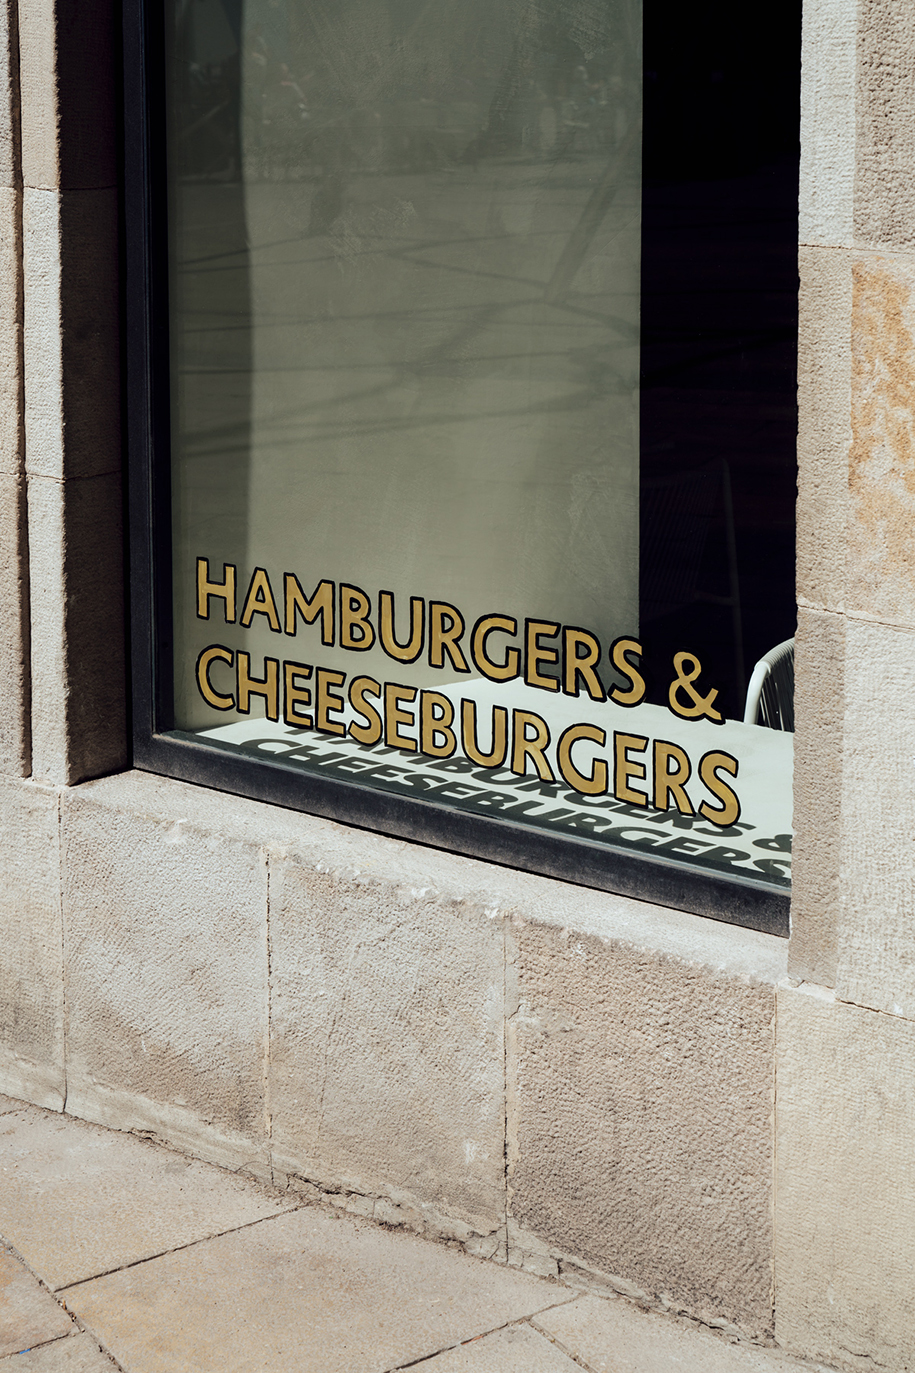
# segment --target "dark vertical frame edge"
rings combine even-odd
[[[488,817],[484,818],[326,777],[297,775],[269,763],[240,758],[199,743],[163,733],[173,727],[169,468],[155,456],[169,451],[168,234],[165,165],[164,23],[143,0],[123,0],[124,113],[123,168],[125,253],[125,378],[128,487],[133,763],[141,769],[506,866],[682,910],[782,937],[789,933],[790,893],[772,885],[626,852]],[[153,70],[163,74],[163,80],[149,80]]]
[[[169,473],[165,464],[155,465],[154,456],[168,432],[167,220],[163,141],[153,131],[164,129],[164,92],[149,80],[149,72],[161,57],[162,34],[152,22],[145,0],[125,0],[122,6],[123,78],[124,307],[126,424],[128,463],[128,529],[130,592],[130,649],[134,763],[143,766],[153,735],[171,723],[170,560],[167,555],[170,522]]]

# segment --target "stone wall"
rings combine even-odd
[[[0,908],[13,937],[4,971],[0,1089],[115,1128],[148,1131],[204,1158],[275,1181],[332,1192],[377,1214],[465,1244],[475,1252],[544,1273],[570,1272],[763,1339],[772,1331],[772,1095],[776,986],[786,971],[786,941],[741,928],[520,873],[143,773],[129,772],[71,788],[8,780],[2,787],[5,881]]]
[[[902,0],[807,0],[804,32],[796,869],[791,942],[504,869],[124,769],[128,760],[122,553],[114,7],[102,0],[4,0],[0,10],[0,264],[5,310],[0,318],[0,828],[0,1090],[121,1128],[152,1132],[198,1155],[336,1197],[350,1209],[454,1239],[501,1261],[600,1282],[694,1315],[848,1369],[911,1370],[915,1336],[915,1044],[915,532],[915,79],[915,12]]]
[[[915,1303],[908,1275],[915,1265],[915,1186],[911,1161],[915,1114],[915,997],[915,747],[915,326],[915,11],[901,0],[811,0],[805,22],[802,146],[798,713],[795,800],[796,854],[789,983],[779,990],[777,1091],[776,1330],[780,1343],[847,1368],[911,1369],[915,1346]]]

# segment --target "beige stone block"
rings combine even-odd
[[[915,21],[915,11],[908,0],[860,0],[856,102],[857,146],[854,211],[855,238],[866,245],[911,248],[915,243]]]
[[[526,1324],[509,1326],[490,1335],[470,1341],[413,1366],[417,1373],[580,1373],[581,1365],[574,1362],[552,1342]]]
[[[756,1336],[771,1329],[771,1201],[774,984],[764,975],[733,971],[725,959],[686,961],[655,948],[520,921],[514,932],[519,1008],[509,1021],[509,1143],[511,1216],[525,1230],[657,1301],[667,1302],[705,1320],[727,1321]]]
[[[91,781],[80,788],[81,795],[114,810],[153,816],[170,823],[183,816],[190,824],[239,841],[288,847],[296,862],[342,871],[348,869],[386,880],[397,880],[420,888],[431,886],[450,897],[477,902],[487,911],[515,912],[527,918],[612,939],[741,976],[763,976],[775,983],[786,974],[787,942],[783,939],[668,908],[448,853],[358,828],[140,771],[134,770]]]
[[[603,1299],[591,1296],[538,1315],[532,1322],[592,1373],[681,1373],[804,1373],[816,1373],[813,1368],[779,1352],[732,1343],[686,1321],[646,1312],[623,1300]]]
[[[0,185],[0,281],[2,285],[4,308],[0,315],[0,472],[20,473],[24,462],[23,366],[22,231],[22,190]]]
[[[62,1111],[65,1101],[66,1084],[63,1065],[56,1063],[36,1063],[33,1059],[23,1057],[0,1042],[0,1091],[14,1092],[20,1103],[25,1102],[33,1103],[54,1111]]]
[[[837,992],[842,999],[915,1019],[915,818],[915,632],[863,621],[849,621],[846,636],[846,696],[842,783],[842,857]]]
[[[64,1339],[17,1354],[9,1373],[45,1373],[112,1373],[113,1365],[89,1334],[81,1333]]]
[[[365,861],[374,847],[378,848],[377,858],[383,862],[388,855],[385,845],[405,848],[409,846],[301,813],[136,769],[97,779],[80,786],[78,795],[85,800],[117,814],[144,816],[169,826],[179,822],[192,828],[243,843],[259,845],[275,844],[286,845],[312,843],[315,854],[336,853],[334,843],[346,845],[345,852],[354,855],[361,850]]]
[[[126,1128],[150,1128],[175,1141],[211,1136],[214,1148],[235,1153],[234,1165],[259,1169],[266,1154],[265,1059],[267,1047],[267,885],[265,859],[255,843],[237,842],[177,818],[164,820],[102,807],[79,789],[64,793],[62,824],[68,1027],[68,1110]]]
[[[280,1168],[358,1192],[387,1195],[410,1211],[426,1207],[486,1234],[504,1222],[503,937],[500,918],[477,900],[462,898],[436,886],[434,858],[427,866],[425,881],[408,871],[369,872],[347,864],[276,854],[270,860],[271,1018],[271,1106],[274,1156]]]
[[[802,243],[849,244],[852,235],[855,162],[855,95],[857,0],[806,0],[803,10],[801,117],[800,237]]]
[[[32,770],[35,777],[68,785],[125,766],[128,754],[126,715],[125,619],[121,527],[122,511],[119,475],[62,483],[52,478],[30,477],[28,489],[31,613]]]
[[[22,219],[24,315],[25,420],[28,448],[28,462],[40,471],[59,477],[64,473],[62,333],[61,232],[60,197],[57,192],[26,187],[23,193]]]
[[[131,895],[111,902],[132,909],[148,884],[130,837],[131,816],[165,834],[185,830],[205,837],[213,852],[261,845],[288,851],[270,856],[274,1040],[274,1160],[279,1171],[307,1176],[324,1186],[381,1196],[398,1208],[397,1217],[418,1214],[424,1226],[490,1252],[504,1252],[504,1235],[477,1244],[470,1225],[417,1196],[414,1162],[392,1132],[395,1128],[425,1149],[441,1147],[442,1196],[464,1205],[454,1179],[469,1179],[476,1199],[492,1165],[471,1144],[487,1134],[460,1134],[477,1108],[455,1098],[465,1087],[477,1104],[491,1100],[491,1083],[503,1073],[501,1043],[479,1011],[480,981],[490,975],[490,940],[502,913],[513,912],[625,944],[635,960],[643,948],[716,972],[727,979],[782,978],[786,972],[787,941],[664,908],[518,872],[146,773],[130,772],[87,783],[68,796],[112,815],[112,833],[126,835],[110,858]],[[164,1121],[143,1125],[168,1139],[192,1140],[194,1121],[178,1121],[175,1091],[152,1091],[135,1077],[124,1082],[120,1055],[104,1091],[93,1085],[93,1118],[118,1123],[127,1109],[143,1120],[156,1101]],[[315,1131],[314,1116],[294,1117],[287,1103],[315,1097],[327,1053],[327,1098],[339,1116],[324,1115],[337,1166],[359,1176],[317,1176],[319,1160],[288,1159]],[[353,1117],[332,1074],[341,1072],[369,1113],[359,1124],[351,1162],[343,1158]],[[286,860],[297,884],[296,869],[315,873],[314,900],[285,897],[277,876]],[[338,1028],[328,1023],[320,996],[313,1006],[305,992],[326,977],[334,997],[344,988]],[[149,899],[173,909],[184,880],[178,871],[165,898],[155,886]],[[417,1044],[428,1045],[431,1086],[418,1081],[416,1051]],[[336,881],[347,898],[330,913],[311,909],[326,890],[337,903]],[[209,877],[204,871],[189,898],[206,910]],[[362,1175],[375,1157],[384,1166],[379,1187],[369,1186]],[[443,1122],[428,1105],[434,1089],[444,1093],[448,1116]],[[308,967],[332,938],[341,947],[328,953],[327,971]],[[442,1080],[443,1063],[462,1076],[460,1088]],[[382,1098],[389,1090],[402,1111],[399,1122]],[[100,820],[97,847],[107,853],[111,846]],[[359,946],[357,933],[363,923],[375,944]],[[90,912],[85,917],[107,931],[107,916]],[[106,976],[111,947],[99,963],[98,984]],[[343,1042],[341,1026],[353,1026],[354,1048]],[[165,916],[158,913],[148,939],[154,943]],[[453,1172],[457,1147],[464,1149],[463,1172]],[[106,885],[89,869],[86,890]],[[448,1044],[451,1024],[467,1045]],[[366,1139],[377,1126],[384,1136],[377,1147]],[[498,973],[494,1019],[498,1019],[502,971]],[[346,949],[352,951],[352,972],[342,968]],[[370,1054],[361,1078],[358,1053]],[[72,1073],[68,1109],[77,1101]],[[521,1260],[537,1248],[524,1240]],[[443,982],[442,1011],[434,978]],[[382,1073],[377,1085],[368,1084],[371,1071]],[[386,1047],[380,1037],[387,1026],[392,1040]],[[454,931],[442,922],[450,910]],[[452,993],[466,989],[464,1003]]]
[[[19,136],[18,49],[18,22],[17,5],[10,0],[5,0],[0,7],[0,187],[18,187],[20,183]]]
[[[837,1002],[825,990],[780,988],[778,1016],[776,1231],[776,1336],[784,1347],[848,1370],[875,1368],[898,1373],[910,1370],[915,1326],[915,1190],[915,1027],[909,1022]]]
[[[0,773],[18,778],[30,772],[29,578],[25,479],[21,474],[0,471],[0,681],[4,684],[0,699]]]
[[[27,187],[23,196],[25,413],[27,468],[31,474],[61,478],[86,477],[121,470],[118,284],[117,196],[115,190],[51,191]]]
[[[58,793],[26,782],[0,779],[0,907],[3,938],[0,942],[0,1090],[59,1109],[64,1099],[64,1012],[59,862]]]
[[[793,976],[829,985],[835,985],[838,948],[842,827],[843,730],[845,711],[846,620],[842,615],[799,609],[796,642],[794,832],[789,970]]]
[[[0,288],[5,306],[0,313],[0,680],[5,685],[0,708],[0,773],[16,776],[29,775],[30,762],[28,660],[29,654],[28,559],[24,465],[21,252],[21,192],[0,185]],[[0,63],[3,55],[3,36],[0,30]]]
[[[915,625],[915,296],[915,264],[883,257],[858,258],[853,267],[852,366],[852,443],[849,462],[849,527],[847,587],[848,608],[853,612],[896,623]]]
[[[0,1247],[0,1358],[17,1353],[32,1346],[76,1332],[76,1328],[72,1320],[42,1285],[8,1249]]]
[[[0,1214],[0,1229],[37,1275],[55,1291],[174,1248],[179,1248],[292,1209],[291,1200],[205,1163],[194,1161],[129,1134],[101,1129],[66,1116],[26,1109],[0,1117],[0,1165],[4,1170]]]
[[[798,446],[797,581],[800,603],[842,610],[845,598],[846,554],[848,515],[848,468],[851,439],[851,349],[852,269],[849,254],[832,249],[800,248],[800,268],[798,384],[799,423]]]
[[[117,131],[115,8],[111,0],[19,0],[20,58],[20,82],[22,97],[22,161],[25,186],[49,188],[108,188],[116,185]]]
[[[18,3],[20,40],[20,87],[23,104],[21,126],[23,172],[24,184],[29,187],[56,188],[59,183],[59,102],[56,76],[57,48],[56,0],[22,0]]]
[[[91,1328],[124,1367],[150,1373],[214,1373],[246,1369],[294,1369],[309,1373],[352,1373],[398,1368],[567,1299],[568,1293],[553,1283],[489,1264],[401,1232],[389,1232],[341,1213],[309,1207],[68,1290],[67,1307]]]

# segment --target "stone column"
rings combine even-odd
[[[39,779],[68,785],[119,768],[127,761],[121,481],[116,61],[114,5],[107,0],[19,0],[23,212],[25,445],[28,486],[31,614],[32,774]]]
[[[904,0],[808,0],[805,6],[801,210],[801,326],[798,545],[798,717],[795,798],[796,860],[789,984],[781,989],[778,1024],[776,1233],[776,1332],[781,1344],[851,1370],[867,1355],[883,1369],[907,1369],[915,1342],[915,1185],[915,662],[915,10]]]
[[[0,680],[3,684],[3,698],[0,704],[0,775],[24,776],[30,771],[28,564],[24,462],[22,320],[22,186],[20,148],[18,18],[15,3],[0,6],[0,290],[4,306],[0,316]]]
[[[0,1089],[59,1110],[66,1102],[67,993],[65,988],[60,843],[60,787],[121,768],[127,760],[124,609],[121,502],[116,63],[114,5],[107,0],[0,0],[0,484],[0,965]]]

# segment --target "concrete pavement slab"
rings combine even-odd
[[[16,1257],[6,1248],[0,1246],[0,1357],[73,1333],[76,1329],[72,1320],[51,1295]]]
[[[66,1293],[66,1304],[131,1373],[289,1373],[381,1373],[433,1354],[571,1298],[571,1293],[553,1282],[493,1265],[402,1232],[393,1232],[340,1213],[309,1207],[76,1286]]]
[[[676,1320],[646,1312],[621,1299],[584,1297],[568,1305],[537,1315],[533,1322],[593,1373],[708,1373],[712,1373],[807,1373],[816,1373],[812,1365],[804,1364],[770,1349],[732,1344],[714,1334]]]
[[[7,1113],[11,1111],[23,1108],[24,1103],[7,1096],[0,1095],[0,1115]]]
[[[546,1338],[526,1324],[514,1325],[468,1342],[412,1366],[416,1373],[581,1373],[581,1365],[576,1363]]]
[[[89,1334],[76,1334],[8,1357],[0,1360],[0,1373],[117,1373],[116,1366],[100,1349]]]
[[[196,1162],[128,1134],[103,1129],[53,1113],[27,1108],[0,1116],[0,1232],[52,1290],[290,1209],[294,1202],[268,1194],[262,1187],[207,1164]]]

